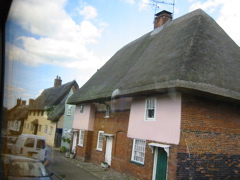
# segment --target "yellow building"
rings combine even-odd
[[[60,142],[61,135],[59,129],[61,130],[63,122],[65,107],[65,102],[70,93],[72,89],[77,89],[78,87],[76,81],[72,81],[62,85],[62,81],[60,77],[57,77],[54,82],[54,87],[46,89],[34,101],[30,101],[29,104],[28,118],[24,122],[22,134],[34,134],[46,137],[48,144],[53,147],[56,146],[56,142]]]

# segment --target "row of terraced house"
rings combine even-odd
[[[22,126],[22,132],[47,136],[48,143],[54,146],[67,146],[67,142],[62,142],[63,137],[72,139],[68,148],[76,154],[75,158],[83,161],[97,164],[106,163],[114,170],[141,179],[235,179],[240,178],[240,73],[240,48],[221,28],[213,19],[200,9],[173,20],[170,12],[162,11],[155,15],[154,30],[133,41],[122,48],[79,89],[76,80],[62,85],[62,81],[58,76],[55,80],[54,87],[44,90],[36,100],[31,101],[25,114],[11,119],[24,122]],[[26,106],[24,102],[20,107]]]

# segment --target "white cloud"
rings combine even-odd
[[[97,11],[93,6],[87,5],[83,7],[79,12],[80,14],[84,16],[85,19],[94,19],[97,15]]]
[[[149,8],[149,2],[150,4],[149,0],[139,0],[138,7],[139,5],[139,10],[143,10],[147,8],[148,6]]]
[[[130,4],[134,4],[135,2],[135,0],[125,0],[123,1]]]
[[[122,0],[126,3],[131,4],[138,4],[138,8],[140,11],[145,10],[148,6],[149,8],[150,2],[150,0]]]
[[[28,94],[24,88],[11,85],[7,85],[9,86],[4,86],[5,90],[4,99],[4,106],[8,108],[9,109],[15,106],[16,105],[16,101],[19,97],[20,98],[23,100],[27,100],[31,97],[30,94]]]
[[[40,64],[51,64],[69,67],[79,68],[83,68],[83,66],[70,66],[73,64],[92,64],[92,68],[100,68],[93,65],[103,64],[104,60],[98,57],[86,47],[87,45],[97,42],[106,26],[106,23],[101,22],[95,25],[89,20],[97,17],[97,12],[95,8],[91,6],[85,6],[80,13],[85,17],[78,25],[64,10],[65,0],[58,1],[52,0],[45,1],[39,0],[18,0],[13,2],[9,18],[13,20],[25,30],[33,34],[33,36],[22,36],[14,41],[22,46],[18,46],[15,44],[7,44],[7,53],[6,53],[10,60],[18,60],[27,65],[36,66]],[[93,63],[94,59],[97,63]],[[40,36],[40,38],[36,37]]]
[[[194,1],[190,0],[191,3],[192,1],[192,5],[190,7],[190,11],[200,8],[207,12],[208,13],[217,13],[217,17],[216,20],[217,22],[233,40],[240,46],[240,38],[239,34],[240,28],[240,24],[238,23],[240,19],[240,12],[238,7],[240,6],[240,1],[238,0],[227,0],[229,1],[221,0],[208,0],[204,2],[198,1]]]

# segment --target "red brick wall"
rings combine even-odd
[[[127,132],[129,115],[129,111],[125,111],[121,112],[110,113],[110,118],[104,118],[105,114],[106,113],[96,113],[95,119],[94,122],[94,129],[92,145],[91,161],[95,163],[99,164],[104,161],[105,157],[105,153],[106,144],[105,139],[103,145],[103,150],[101,151],[96,150],[97,144],[98,135],[98,131],[104,131],[104,133],[112,134],[114,135],[113,144],[112,155],[114,154],[115,146],[115,139],[118,138],[119,133],[126,134]]]
[[[76,148],[76,156],[77,158],[87,162],[88,161],[89,161],[91,157],[92,143],[93,135],[93,131],[86,131],[85,129],[84,139],[84,143],[83,147],[77,145]],[[78,137],[79,139],[79,134]],[[78,143],[78,140],[77,141]]]
[[[109,119],[104,118],[105,113],[96,113],[94,128],[92,147],[91,161],[94,163],[99,164],[105,160],[106,142],[104,139],[103,150],[101,151],[96,150],[97,145],[98,131],[101,130],[109,134],[114,134],[113,140],[112,155],[111,168],[119,172],[124,173],[131,176],[142,179],[151,179],[153,160],[153,154],[148,146],[146,146],[145,164],[141,165],[131,162],[132,149],[133,139],[127,138],[127,133],[129,118],[129,111],[125,111],[121,112],[117,112],[111,113]]]
[[[177,169],[177,179],[191,178],[195,179],[212,177],[216,178],[234,178],[240,175],[240,150],[240,105],[219,101],[183,95],[182,102],[181,138],[180,140],[180,144],[177,148],[178,154],[173,155],[178,164]]]

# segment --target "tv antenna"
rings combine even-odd
[[[172,1],[174,2],[171,3],[163,1],[156,0],[152,0],[153,3],[148,5],[152,5],[153,6],[155,10],[155,15],[158,8],[159,10],[159,5],[157,4],[162,4],[171,5],[173,7],[172,14],[172,18],[174,14],[174,10],[175,0]]]

